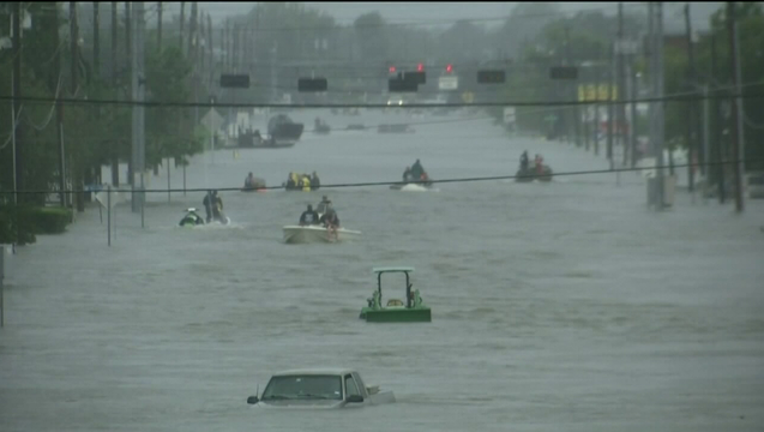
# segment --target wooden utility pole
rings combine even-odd
[[[162,50],[162,22],[163,18],[162,14],[163,10],[163,6],[162,2],[157,2],[158,11],[157,9],[158,16],[157,20],[157,43],[159,52],[163,51]]]
[[[688,172],[688,177],[689,191],[693,193],[695,181],[694,175],[695,167],[694,160],[699,160],[698,155],[698,142],[699,136],[694,134],[698,118],[697,114],[696,103],[689,101],[687,105],[688,115],[686,119],[687,125],[687,129],[686,133],[688,153],[688,161],[689,165]],[[685,21],[686,27],[686,39],[688,54],[688,68],[687,72],[688,80],[688,90],[691,95],[696,94],[697,84],[695,73],[692,33],[690,15],[690,6],[688,2],[684,8]]]
[[[614,75],[613,71],[614,69],[615,56],[614,51],[615,46],[611,42],[609,49],[609,56],[607,78],[607,93],[606,91],[607,99],[606,103],[607,111],[607,125],[606,156],[610,163],[610,170],[614,170],[613,151],[613,119],[614,115],[613,96],[612,91],[613,87]]]
[[[79,85],[78,67],[80,58],[79,51],[79,30],[77,18],[77,2],[70,2],[70,22],[71,56],[71,93],[72,97],[76,97]],[[72,183],[73,187],[80,190],[76,195],[76,207],[78,212],[84,212],[84,194],[81,190],[83,186],[82,178],[85,168],[76,163],[72,170],[73,178]]]
[[[738,63],[735,5],[735,2],[727,2],[727,27],[729,35],[730,49],[730,68],[733,86],[733,94],[735,95],[731,105],[732,116],[730,126],[730,131],[732,151],[732,157],[734,165],[735,196],[736,206],[736,212],[742,213],[744,209],[743,197],[742,170],[743,169],[741,161],[743,157],[740,143],[742,139],[741,134],[742,130],[740,119],[742,115],[739,108],[740,96],[740,89]]]
[[[623,3],[619,1],[618,8],[618,33],[617,42],[618,46],[617,59],[617,92],[619,103],[617,107],[617,122],[620,140],[619,140],[623,154],[621,164],[625,166],[629,147],[627,137],[631,135],[626,133],[626,94],[625,59],[625,44],[623,12]]]
[[[195,52],[194,47],[195,49],[194,43],[197,36],[197,12],[198,14],[197,6],[197,2],[192,2],[191,9],[191,14],[189,22],[188,42],[187,44],[188,48],[187,50],[189,58],[192,58],[192,62],[196,60],[193,56]]]
[[[125,2],[125,23],[126,37],[125,44],[126,50],[125,54],[126,62],[125,61],[126,69],[126,77],[132,76],[132,63],[130,59],[132,54],[132,30],[131,7],[130,2]],[[134,182],[133,167],[133,158],[127,158],[127,183],[132,186]],[[130,89],[132,89],[132,80],[131,81]],[[131,128],[131,137],[133,132]]]
[[[724,164],[725,158],[722,129],[724,124],[722,120],[722,115],[720,107],[721,103],[718,99],[714,98],[714,110],[715,126],[714,140],[716,143],[717,166],[719,203],[724,204],[726,199],[725,172],[725,168]],[[718,75],[717,68],[717,59],[716,36],[715,31],[712,30],[710,44],[711,42],[711,88],[715,88],[714,81]]]
[[[13,40],[13,80],[12,84],[13,96],[12,137],[13,141],[14,165],[14,195],[16,203],[26,201],[25,197],[16,192],[24,189],[23,184],[23,150],[21,128],[17,128],[18,121],[17,116],[19,115],[21,107],[20,98],[22,97],[21,88],[21,60],[22,54],[21,16],[22,12],[21,7],[21,2],[13,2],[13,18],[12,22]]]
[[[118,2],[111,2],[111,32],[112,37],[111,46],[111,60],[112,84],[114,89],[118,88],[118,73],[121,66],[120,62],[118,60]],[[109,139],[110,147],[111,166],[112,186],[119,186],[119,164],[118,151],[114,147],[114,139]],[[117,90],[117,98],[119,98],[119,91]]]
[[[209,92],[213,94],[214,76],[215,67],[214,54],[214,43],[212,26],[211,17],[209,13],[207,15],[207,27],[208,49],[209,61],[208,59],[209,69]]]
[[[184,52],[184,38],[185,16],[185,2],[181,2],[180,26],[180,33],[179,31],[180,38],[180,42],[179,40],[181,52]]]
[[[222,42],[223,64],[223,71],[229,71],[229,53],[228,49],[229,29],[229,21],[230,20],[226,19],[224,27],[222,31]]]
[[[97,2],[93,2],[93,75],[96,80],[100,79],[100,31],[99,8],[99,2],[95,1]]]

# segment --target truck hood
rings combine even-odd
[[[276,400],[274,401],[260,401],[254,406],[265,408],[278,408],[301,409],[326,409],[339,408],[345,405],[345,402],[341,400]]]

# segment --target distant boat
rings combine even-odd
[[[279,114],[270,119],[268,126],[268,133],[273,147],[279,147],[284,146],[290,142],[292,146],[300,139],[304,129],[304,125],[301,123],[297,123],[291,120],[291,118],[284,114]]]

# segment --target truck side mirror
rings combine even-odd
[[[364,402],[364,398],[360,395],[349,395],[346,400],[347,403],[360,403]]]

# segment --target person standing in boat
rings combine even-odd
[[[244,183],[245,188],[253,188],[254,186],[254,180],[253,173],[251,172],[249,172],[249,174]]]
[[[300,217],[299,224],[301,226],[311,225],[315,225],[319,223],[319,218],[317,213],[313,210],[312,205],[308,204],[307,210],[302,213]]]
[[[416,180],[421,179],[422,175],[425,171],[422,166],[419,159],[417,159],[411,169],[411,177]]]
[[[317,206],[316,210],[318,213],[325,214],[330,206],[331,202],[325,194],[323,197],[322,195],[322,200]]]
[[[520,160],[520,166],[522,171],[526,171],[528,168],[529,161],[527,149],[522,154]]]
[[[412,168],[407,166],[403,174],[403,181],[404,183],[408,183],[410,182],[412,177],[411,169]]]
[[[318,190],[320,187],[320,180],[318,176],[317,175],[316,171],[313,171],[310,181],[312,190]]]

